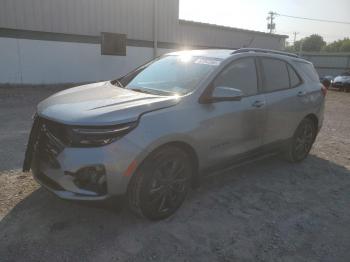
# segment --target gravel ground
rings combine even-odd
[[[24,88],[13,86],[0,86],[0,146],[0,172],[17,168],[22,165],[24,155],[25,145],[27,141],[30,129],[32,123],[31,119],[35,111],[36,104],[48,96],[62,89],[71,86],[67,85],[65,86],[44,86],[40,87],[34,86],[28,86]]]
[[[12,90],[4,88],[0,90],[0,216],[0,261],[292,261],[349,261],[350,251],[350,93],[328,92],[324,126],[309,157],[302,164],[290,164],[276,157],[263,160],[206,178],[200,188],[192,192],[183,206],[172,218],[158,222],[150,222],[133,216],[119,204],[98,205],[67,202],[58,199],[38,186],[28,174],[23,174],[19,170],[35,103],[52,92],[44,88],[28,89],[17,88]]]

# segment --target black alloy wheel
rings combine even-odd
[[[308,155],[311,149],[317,134],[317,130],[315,124],[313,120],[309,118],[305,118],[300,124],[296,130],[288,149],[286,153],[287,153],[287,159],[292,162],[299,162],[305,159]]]
[[[173,214],[181,205],[184,201],[186,197],[190,187],[193,170],[189,155],[181,149],[176,147],[164,147],[149,156],[137,171],[130,184],[128,192],[129,205],[132,210],[150,219],[154,220],[163,219]]]

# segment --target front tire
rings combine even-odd
[[[158,220],[166,218],[172,215],[181,205],[184,201],[190,188],[193,170],[189,155],[183,150],[177,147],[171,146],[165,146],[149,155],[135,173],[130,183],[128,190],[128,200],[131,211],[152,220]]]
[[[316,137],[317,133],[317,128],[314,121],[310,118],[305,118],[299,125],[294,134],[293,137],[289,143],[286,152],[286,159],[291,162],[300,162],[304,160],[308,155],[311,149]]]

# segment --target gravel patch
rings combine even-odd
[[[205,178],[200,188],[191,192],[186,202],[174,216],[159,222],[150,222],[131,215],[119,202],[107,205],[78,203],[62,201],[38,186],[28,174],[23,174],[19,170],[23,157],[23,152],[31,123],[30,118],[37,102],[54,91],[43,88],[24,90],[19,88],[14,91],[0,91],[0,204],[0,261],[292,261],[349,261],[350,253],[350,93],[328,92],[324,125],[308,158],[300,164],[290,164],[277,157],[267,158],[251,164],[222,172],[216,176]]]

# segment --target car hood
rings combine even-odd
[[[334,82],[350,82],[350,76],[337,76],[334,80]]]
[[[136,121],[141,114],[152,111],[176,105],[179,101],[179,98],[174,96],[162,96],[146,94],[118,87],[113,85],[109,82],[100,82],[76,87],[59,92],[42,101],[38,106],[37,110],[37,114],[42,117],[65,124],[74,125],[112,125]]]

